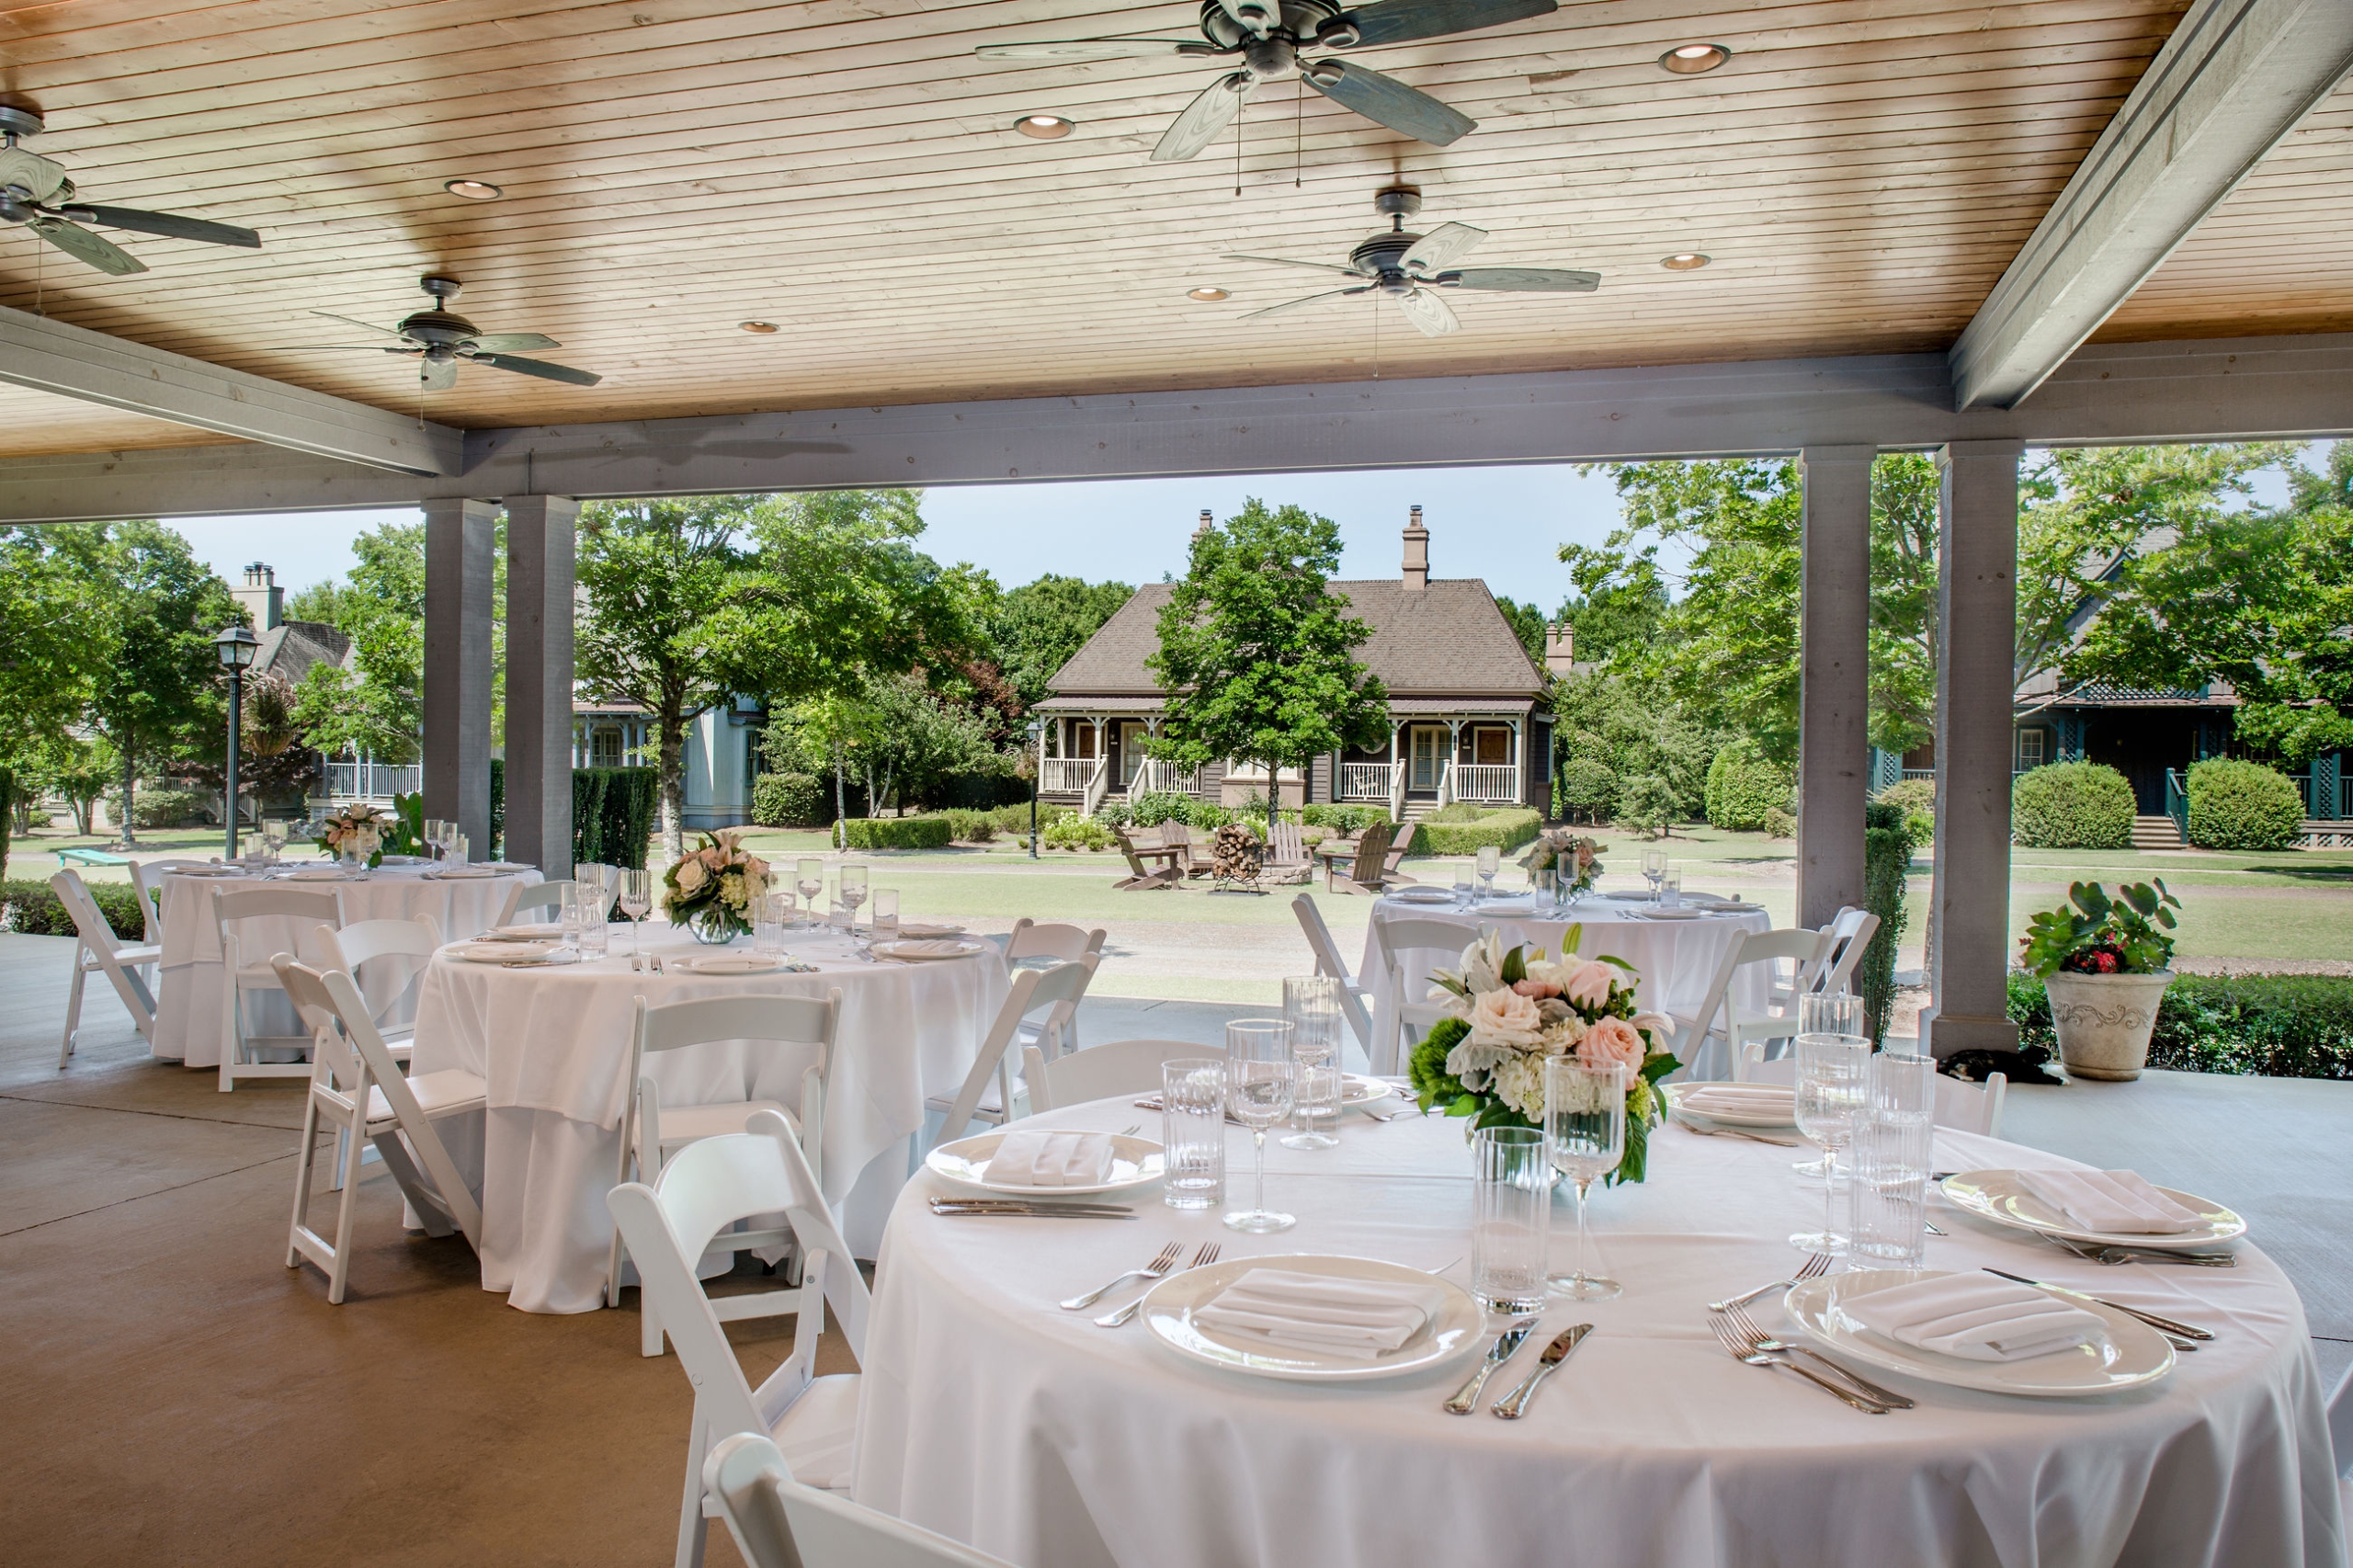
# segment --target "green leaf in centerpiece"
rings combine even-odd
[[[1637,973],[1635,967],[1627,960],[1613,955],[1604,954],[1597,955],[1597,961],[1614,966],[1630,974]]]
[[[1504,955],[1498,971],[1499,976],[1504,985],[1510,986],[1527,978],[1526,963],[1524,947],[1515,946]]]
[[[1481,1108],[1480,1096],[1466,1091],[1458,1096],[1449,1108],[1447,1114],[1450,1117],[1468,1117],[1476,1114]]]

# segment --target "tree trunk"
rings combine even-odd
[[[135,749],[128,733],[119,738],[122,790],[119,841],[127,847],[137,843],[133,827],[135,773]]]
[[[657,757],[664,815],[663,838],[665,859],[672,864],[683,858],[683,749],[685,720],[676,703],[665,703],[658,715]]]
[[[836,785],[836,818],[834,834],[834,844],[837,850],[846,846],[846,798],[845,762],[841,748],[836,744],[834,748],[834,768]]]
[[[1267,824],[1264,842],[1271,848],[1279,812],[1279,797],[1280,793],[1279,765],[1272,759],[1267,759],[1268,791],[1267,796]]]

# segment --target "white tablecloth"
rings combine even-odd
[[[1410,903],[1385,896],[1373,906],[1358,982],[1374,997],[1376,1039],[1382,1038],[1394,1000],[1380,955],[1376,927],[1381,923],[1403,919],[1436,919],[1461,928],[1461,946],[1467,946],[1483,927],[1501,931],[1506,943],[1526,943],[1558,956],[1567,926],[1579,923],[1584,928],[1578,952],[1588,957],[1615,956],[1634,966],[1641,978],[1636,992],[1641,1007],[1687,1015],[1696,1012],[1735,932],[1764,933],[1771,928],[1769,917],[1760,909],[1681,921],[1651,921],[1636,914],[1642,905],[1590,895],[1559,919],[1500,915],[1441,905]],[[1734,1005],[1751,1013],[1765,1010],[1768,984],[1762,966],[1736,971],[1732,996]],[[1416,950],[1403,956],[1407,995],[1418,998],[1427,991],[1430,968],[1457,968],[1452,960]],[[1670,1041],[1688,1066],[1691,1056],[1688,1041]]]
[[[363,881],[317,881],[167,874],[162,882],[163,951],[153,1055],[195,1067],[218,1067],[221,1049],[221,949],[211,897],[213,890],[247,890],[265,886],[341,892],[346,922],[432,915],[449,940],[478,935],[495,920],[517,880],[533,884],[541,879],[537,869],[490,878],[427,878],[423,868],[379,869]],[[313,958],[294,919],[248,921],[239,930],[240,940],[257,946],[262,959],[280,950]],[[248,1028],[261,1036],[303,1033],[281,994],[248,994]],[[360,978],[366,997],[374,1007],[394,999],[381,990],[408,991],[409,967],[388,962],[369,966]],[[405,1025],[411,1006],[404,1004],[383,1019],[388,1026]]]
[[[611,956],[598,961],[548,969],[506,968],[438,957],[421,987],[413,1073],[462,1067],[488,1080],[488,1112],[479,1135],[460,1118],[448,1134],[453,1156],[478,1188],[483,1214],[483,1284],[527,1312],[593,1311],[599,1303],[612,1225],[605,1199],[618,1158],[635,997],[661,1003],[722,994],[817,995],[837,985],[844,994],[829,1084],[820,1178],[855,1244],[870,1256],[909,1166],[908,1140],[924,1128],[926,1098],[959,1088],[1009,985],[997,949],[964,960],[904,964],[862,961],[837,937],[790,933],[791,955],[820,965],[818,972],[714,977],[631,971],[626,925],[611,929]],[[798,1048],[735,1041],[661,1052],[645,1066],[668,1104],[714,1104],[771,1097],[799,1110],[801,1075],[814,1053]],[[648,921],[645,949],[673,960],[708,951],[683,931]]]
[[[2342,1568],[2343,1528],[2315,1362],[2300,1303],[2279,1269],[2249,1245],[2234,1270],[2101,1267],[1935,1206],[1949,1236],[1927,1241],[1929,1267],[1965,1271],[1987,1265],[2068,1284],[2212,1328],[2219,1335],[2154,1389],[2054,1402],[1966,1392],[1897,1378],[1918,1409],[1867,1417],[1790,1377],[1735,1364],[1710,1334],[1704,1303],[1787,1273],[1797,1261],[1784,1237],[1820,1220],[1821,1191],[1791,1177],[1793,1151],[1663,1129],[1653,1146],[1649,1182],[1594,1195],[1595,1267],[1625,1285],[1616,1301],[1552,1303],[1540,1333],[1490,1388],[1499,1393],[1535,1365],[1534,1348],[1573,1322],[1597,1328],[1519,1423],[1440,1413],[1469,1363],[1382,1382],[1328,1388],[1258,1381],[1183,1362],[1137,1324],[1109,1332],[1054,1302],[1145,1261],[1165,1241],[1220,1243],[1226,1259],[1291,1253],[1355,1254],[1434,1269],[1468,1287],[1472,1192],[1461,1121],[1407,1119],[1383,1125],[1347,1115],[1339,1149],[1312,1154],[1268,1145],[1267,1201],[1301,1217],[1291,1233],[1252,1238],[1143,1196],[1137,1222],[935,1217],[922,1201],[949,1184],[925,1172],[903,1194],[883,1247],[864,1365],[854,1491],[862,1500],[1031,1568]],[[2038,1152],[1959,1133],[1938,1135],[1938,1167],[2069,1164]],[[1035,1118],[1035,1124],[1118,1130],[1139,1115],[1125,1097]],[[1569,1267],[1575,1237],[1569,1199],[1556,1205],[1552,1262]],[[1229,1195],[1248,1179],[1248,1136],[1229,1137]],[[1783,1323],[1772,1296],[1759,1317]]]

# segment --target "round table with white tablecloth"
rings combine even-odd
[[[1568,926],[1584,927],[1578,951],[1586,957],[1615,956],[1632,965],[1639,973],[1638,1003],[1644,1009],[1688,1016],[1697,1011],[1735,932],[1762,933],[1772,927],[1763,909],[1751,905],[1729,912],[1703,911],[1690,919],[1652,919],[1644,903],[1597,893],[1556,915],[1534,915],[1527,899],[1497,898],[1487,904],[1417,903],[1385,896],[1374,904],[1358,979],[1374,1002],[1376,1040],[1384,1040],[1394,998],[1381,956],[1376,926],[1398,919],[1436,920],[1461,927],[1465,947],[1484,928],[1502,932],[1505,943],[1526,943],[1558,956]],[[1730,998],[1744,1012],[1762,1012],[1767,1005],[1768,978],[1760,968],[1736,971]],[[1427,950],[1403,954],[1406,995],[1416,998],[1427,991],[1430,969],[1453,966]]]
[[[1268,1143],[1267,1202],[1300,1216],[1295,1230],[1261,1238],[1226,1231],[1215,1211],[1178,1214],[1144,1188],[1135,1221],[944,1217],[924,1201],[951,1185],[926,1171],[902,1195],[881,1256],[862,1368],[855,1496],[1029,1568],[1419,1568],[1452,1562],[1492,1568],[1904,1568],[2097,1564],[2124,1568],[2339,1568],[2344,1535],[2317,1367],[2297,1295],[2275,1264],[2242,1242],[2235,1268],[2101,1267],[1933,1201],[1927,1267],[1968,1272],[1991,1264],[2212,1328],[2217,1335],[2151,1388],[2080,1399],[2007,1397],[1873,1372],[1917,1400],[1917,1409],[1866,1416],[1790,1377],[1734,1362],[1709,1331],[1706,1303],[1790,1272],[1790,1232],[1820,1222],[1821,1189],[1791,1176],[1791,1150],[1667,1128],[1654,1134],[1646,1184],[1594,1191],[1595,1269],[1624,1283],[1618,1300],[1550,1302],[1537,1334],[1488,1388],[1491,1400],[1526,1375],[1545,1340],[1578,1322],[1597,1328],[1518,1423],[1440,1411],[1490,1337],[1475,1335],[1465,1358],[1389,1381],[1321,1386],[1264,1380],[1182,1359],[1139,1322],[1113,1331],[1055,1303],[1149,1259],[1165,1242],[1221,1244],[1223,1260],[1291,1253],[1348,1254],[1432,1270],[1468,1287],[1472,1187],[1461,1121],[1410,1117],[1383,1124],[1349,1113],[1338,1149],[1305,1153]],[[2069,1165],[2059,1157],[1966,1133],[1938,1133],[1939,1167]],[[1023,1124],[1117,1131],[1138,1118],[1128,1096],[1049,1113]],[[1564,1270],[1574,1256],[1574,1218],[1565,1195],[1553,1210],[1552,1264]],[[1247,1197],[1249,1137],[1229,1131],[1229,1196]],[[1788,1331],[1771,1294],[1756,1309],[1766,1326]]]
[[[328,869],[327,861],[290,863],[268,872],[216,876],[172,872],[164,877],[160,894],[163,948],[153,1055],[197,1068],[220,1064],[222,1016],[220,931],[213,914],[212,892],[278,886],[339,892],[347,923],[430,915],[447,940],[476,936],[494,922],[517,882],[539,882],[539,871],[524,867],[505,873],[446,875],[425,865],[379,868],[363,879],[311,880]],[[290,951],[310,960],[309,935],[291,917],[247,921],[238,934],[249,952]],[[262,1036],[290,1036],[304,1033],[281,993],[247,992],[250,1031]],[[407,991],[414,971],[387,962],[359,978],[371,1006],[395,1000],[378,990]],[[405,1002],[382,1018],[387,1027],[405,1026],[410,1009]]]
[[[1010,985],[999,947],[949,960],[898,963],[862,959],[843,937],[813,931],[786,933],[790,958],[817,966],[813,971],[720,976],[686,973],[676,961],[710,952],[682,929],[647,922],[643,951],[663,956],[667,973],[632,971],[628,927],[613,926],[607,958],[555,967],[511,968],[437,956],[421,986],[414,1073],[460,1067],[487,1079],[488,1112],[479,1127],[457,1118],[444,1134],[460,1166],[478,1187],[483,1219],[483,1284],[524,1311],[573,1312],[599,1306],[612,1223],[604,1199],[615,1178],[636,998],[658,1004],[723,994],[844,995],[827,1088],[820,1181],[855,1245],[870,1254],[909,1165],[908,1141],[924,1129],[926,1099],[960,1088]],[[799,1108],[801,1076],[814,1056],[807,1048],[733,1040],[662,1051],[643,1065],[667,1104],[717,1104],[767,1097]]]

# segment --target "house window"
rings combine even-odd
[[[2039,727],[2018,731],[2016,769],[2022,772],[2043,766],[2046,759],[2046,732]]]
[[[1410,756],[1409,789],[1436,790],[1449,737],[1448,730],[1438,726],[1415,726],[1410,733]]]
[[[611,768],[622,767],[622,733],[617,728],[600,727],[591,733],[590,766],[598,768]]]

